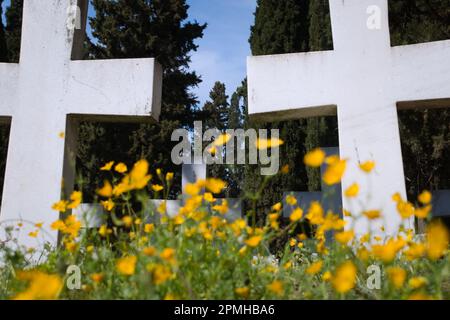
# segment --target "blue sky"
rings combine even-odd
[[[190,20],[196,20],[200,23],[209,23],[202,40],[196,41],[199,46],[198,51],[192,54],[192,58],[191,69],[196,71],[202,78],[203,82],[198,87],[192,90],[199,98],[201,106],[209,97],[209,92],[216,81],[225,82],[229,96],[238,87],[246,75],[246,58],[250,53],[250,48],[248,43],[248,39],[250,34],[250,27],[253,23],[253,16],[256,6],[256,0],[186,0],[190,6],[189,13]],[[8,0],[3,3],[4,7],[10,4]]]
[[[246,58],[250,53],[250,47],[248,41],[250,33],[250,28],[254,19],[253,14],[256,7],[256,0],[188,0],[188,3],[191,7],[189,11],[190,17],[202,23],[207,21],[208,27],[203,38],[197,42],[199,48],[197,52],[193,54],[191,68],[201,75],[203,82],[194,92],[198,95],[200,101],[204,102],[208,99],[210,90],[216,81],[221,81],[225,83],[227,87],[228,94],[231,94],[240,84],[246,75]]]

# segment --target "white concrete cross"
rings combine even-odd
[[[181,199],[177,200],[156,200],[154,199],[150,200],[151,205],[149,209],[154,213],[155,209],[164,201],[166,202],[166,212],[169,217],[175,217],[179,212],[179,210],[183,205],[185,201],[189,196],[185,192],[186,185],[195,183],[199,180],[203,180],[207,179],[207,165],[203,163],[199,163],[195,164],[182,164],[182,192]],[[214,205],[222,203],[225,199],[228,203],[229,210],[225,216],[230,222],[242,217],[242,200],[239,198],[218,198]],[[201,190],[200,194],[204,194],[205,190]],[[149,214],[150,212],[145,213]]]
[[[61,198],[61,179],[64,175],[64,193],[69,194],[73,188],[74,166],[74,153],[77,136],[76,123],[81,119],[93,119],[103,121],[146,121],[153,118],[157,120],[160,112],[162,85],[162,69],[154,59],[74,61],[80,57],[85,32],[88,0],[25,0],[24,4],[20,64],[0,64],[0,115],[11,119],[11,129],[4,188],[0,216],[1,228],[10,223],[17,224],[17,219],[33,222],[44,222],[44,231],[40,232],[51,242],[55,241],[56,233],[49,230],[50,223],[58,219],[58,214],[51,210],[52,204]],[[74,17],[69,9],[77,5],[81,14],[81,30],[75,30]],[[20,242],[26,245],[30,242],[26,232],[22,232]],[[65,140],[58,135],[65,131]]]
[[[338,114],[340,149],[341,157],[349,159],[348,171],[343,181],[343,190],[354,182],[359,182],[363,191],[361,204],[344,198],[344,207],[358,213],[365,209],[382,209],[384,213],[384,224],[388,233],[393,233],[401,222],[391,198],[394,193],[399,192],[406,197],[397,113],[397,107],[435,107],[450,106],[450,40],[397,47],[391,47],[390,40],[387,0],[329,0],[334,44],[334,51],[316,52],[254,57],[248,58],[248,79],[249,113],[269,121],[294,119],[301,117],[329,115]],[[375,159],[377,165],[375,173],[368,179],[357,168],[357,163]],[[356,232],[367,232],[367,221],[361,220],[356,227]]]

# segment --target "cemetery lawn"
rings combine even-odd
[[[168,195],[173,179],[173,173],[155,172],[161,184],[148,186],[151,179],[148,162],[141,160],[130,171],[125,165],[110,163],[101,169],[110,172],[112,177],[97,190],[100,203],[107,212],[107,222],[98,229],[85,229],[75,216],[69,215],[53,223],[52,228],[61,232],[61,245],[57,248],[45,247],[39,252],[15,246],[15,233],[19,231],[23,222],[18,222],[16,227],[7,230],[10,240],[1,244],[0,299],[342,299],[450,299],[450,275],[449,236],[446,228],[438,222],[429,222],[425,235],[415,235],[413,231],[400,227],[395,237],[383,236],[383,229],[358,236],[337,213],[325,212],[321,204],[315,201],[307,210],[298,206],[295,198],[288,196],[285,201],[292,213],[286,222],[281,217],[282,203],[274,204],[265,221],[256,221],[254,212],[250,211],[247,217],[232,221],[227,219],[228,203],[214,198],[225,188],[225,183],[217,179],[201,180],[187,186],[185,191],[189,196],[176,216],[168,217],[164,202],[152,210],[146,207],[151,189],[154,197]],[[419,196],[420,206],[416,207],[395,194],[392,200],[397,203],[398,213],[403,219],[416,218],[429,220],[431,211],[431,194],[426,191]],[[327,161],[326,183],[338,184],[343,174],[341,159],[325,159],[317,149],[305,158],[307,164],[315,167]],[[54,204],[54,210],[62,214],[82,203],[82,194],[76,191],[67,199]],[[373,222],[382,217],[382,211],[372,210],[360,213],[344,211],[344,215]],[[358,197],[359,187],[355,185],[344,193],[348,197]],[[370,176],[375,163],[365,163],[360,167]],[[258,193],[246,195],[248,201],[254,201],[259,197]],[[30,237],[38,237],[42,226],[35,224],[36,230]],[[150,220],[141,214],[145,211],[154,212]],[[305,221],[312,227],[312,233],[304,231]],[[29,262],[40,253],[44,257],[35,262]],[[326,236],[332,233],[332,241],[326,241]],[[136,210],[136,201],[143,205]],[[280,174],[286,174],[288,168],[284,168]],[[285,244],[275,246],[275,242]]]

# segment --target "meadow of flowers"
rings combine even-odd
[[[417,201],[422,204],[417,207],[397,195],[392,195],[402,219],[415,217],[429,221],[425,234],[419,237],[411,230],[400,229],[396,237],[382,238],[369,233],[361,237],[356,236],[341,217],[345,215],[364,216],[373,222],[382,217],[383,212],[375,210],[363,212],[326,212],[318,201],[307,208],[300,208],[292,195],[284,200],[292,213],[288,219],[282,220],[282,203],[274,204],[265,221],[256,221],[254,212],[249,211],[247,217],[233,221],[227,217],[228,203],[215,198],[226,186],[222,180],[211,178],[188,185],[183,192],[189,196],[176,216],[168,217],[164,202],[149,216],[143,216],[142,212],[148,212],[147,201],[150,196],[167,196],[173,181],[173,174],[156,170],[152,177],[147,161],[141,160],[131,168],[122,163],[107,162],[100,170],[110,172],[110,178],[97,190],[99,201],[108,213],[108,222],[97,229],[86,229],[75,216],[63,214],[82,204],[82,194],[76,190],[68,199],[54,204],[55,218],[60,213],[63,218],[54,222],[52,228],[60,232],[61,239],[59,248],[46,247],[43,261],[33,265],[27,258],[31,252],[12,248],[4,243],[0,248],[2,259],[0,266],[0,299],[422,299],[449,299],[450,263],[448,252],[449,236],[445,227],[437,222],[431,222],[431,193],[423,192]],[[324,181],[330,185],[339,183],[346,169],[346,161],[337,157],[326,157],[322,150],[316,149],[306,155],[304,164],[314,167],[327,163]],[[81,289],[71,291],[66,283],[70,280],[66,269],[70,266],[77,266],[81,272]],[[373,289],[368,287],[370,266],[379,268],[381,275],[380,287]],[[344,192],[346,197],[357,198],[360,191],[359,184],[354,184]],[[359,169],[370,175],[375,166],[374,161],[361,164]],[[37,223],[31,237],[38,237],[42,226]],[[257,194],[247,194],[247,200],[256,202]],[[272,245],[279,239],[287,239],[281,247]],[[279,174],[287,174],[290,168],[284,167]],[[311,227],[308,233],[304,228],[306,220]],[[326,238],[331,232],[332,240]],[[16,228],[22,227],[19,221]]]

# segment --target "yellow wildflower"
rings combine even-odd
[[[432,194],[428,191],[423,191],[418,197],[419,202],[423,204],[423,205],[427,205],[431,203],[432,199]]]
[[[32,238],[37,238],[39,234],[39,230],[38,230],[28,233],[28,236]]]
[[[277,211],[281,211],[282,207],[282,204],[279,202],[272,206],[272,210]]]
[[[322,281],[327,282],[331,280],[332,279],[332,275],[330,271],[326,271],[322,276]]]
[[[223,192],[221,191],[227,187],[225,186],[227,186],[225,182],[219,179],[214,178],[210,178],[208,179],[207,179],[205,187],[208,190],[214,194],[219,194],[217,193]]]
[[[428,280],[424,277],[413,277],[415,278],[411,278],[408,282],[408,285],[413,289],[418,289],[428,284]]]
[[[311,224],[315,225],[319,225],[323,223],[324,223],[324,212],[322,207],[320,203],[316,201],[311,203],[310,207],[306,216],[307,219],[309,220]]]
[[[102,171],[110,171],[112,168],[114,164],[114,161],[112,161],[107,163],[102,167],[99,169]]]
[[[128,170],[127,166],[123,163],[120,163],[115,166],[115,171],[119,173],[126,173]]]
[[[355,183],[350,186],[350,187],[346,189],[345,194],[346,197],[351,198],[357,197],[359,193],[359,185],[356,183]]]
[[[175,250],[172,248],[166,248],[160,253],[160,257],[164,260],[172,264],[173,264],[176,262],[175,257]]]
[[[389,277],[390,281],[395,288],[400,289],[403,285],[406,279],[407,274],[405,270],[399,267],[392,267],[387,269],[387,273]]]
[[[165,178],[167,182],[168,182],[172,181],[174,177],[174,173],[170,172],[169,171],[166,175],[166,178]]]
[[[323,262],[321,261],[317,261],[309,266],[305,271],[307,274],[311,275],[315,275],[319,273],[322,268],[323,264]]]
[[[42,222],[38,222],[40,223],[36,223],[34,226],[39,229],[41,229],[43,227],[44,223]]]
[[[372,172],[375,167],[375,162],[373,161],[368,161],[363,163],[359,166],[361,170],[367,173],[368,173]]]
[[[338,267],[335,274],[332,279],[332,283],[335,290],[339,293],[344,294],[353,289],[356,283],[356,274],[357,270],[355,266],[351,261],[347,261]]]
[[[245,241],[246,244],[251,247],[257,247],[260,243],[262,240],[262,236],[253,236]]]
[[[201,189],[201,187],[196,184],[192,184],[190,183],[185,186],[185,193],[192,197],[198,195],[200,193]]]
[[[167,293],[164,298],[164,300],[168,301],[179,300],[176,295],[170,294],[172,293]]]
[[[54,222],[51,226],[52,230],[57,230],[63,233],[68,235],[72,238],[76,238],[81,227],[81,222],[77,220],[76,216],[72,215],[71,215],[67,217],[65,221],[59,220]]]
[[[395,193],[392,197],[392,199],[393,201],[399,203],[397,202],[403,201],[402,197],[400,193]]]
[[[53,210],[61,212],[65,212],[67,209],[68,202],[64,200],[61,200],[53,205],[52,208]]]
[[[72,253],[75,252],[78,246],[77,245],[75,242],[69,241],[70,242],[66,242],[65,245],[66,250]]]
[[[271,148],[276,148],[284,144],[284,141],[280,139],[276,138],[266,139],[259,138],[256,142],[256,145],[257,149],[261,150],[265,150]]]
[[[101,196],[106,198],[110,198],[113,194],[113,189],[110,183],[111,182],[106,181],[105,180],[104,185],[101,189],[97,190],[97,194]]]
[[[381,214],[381,211],[379,210],[367,210],[369,211],[364,211],[363,214],[365,216],[370,220],[374,220],[380,218]]]
[[[346,231],[335,234],[335,240],[344,245],[346,245],[351,241],[352,241],[355,235],[353,231],[351,229],[350,231]]]
[[[427,252],[428,256],[431,260],[435,260],[439,259],[444,256],[448,248],[449,244],[449,235],[447,230],[445,226],[438,222],[430,224],[427,228]]]
[[[142,250],[144,251],[142,251],[144,255],[149,256],[154,256],[156,252],[156,248],[151,246],[149,247],[147,247]]]
[[[129,216],[124,216],[122,219],[122,221],[126,227],[131,227],[133,223],[133,218]]]
[[[325,160],[326,155],[324,151],[322,149],[318,148],[307,153],[304,158],[304,162],[307,166],[316,168],[321,166]]]
[[[420,293],[415,293],[411,294],[408,298],[408,300],[432,300],[433,298],[425,294],[418,292]]]
[[[156,265],[153,269],[152,271],[153,281],[155,285],[160,285],[171,279],[173,275],[169,267],[162,265]]]
[[[292,213],[290,217],[290,219],[292,222],[296,222],[300,220],[303,216],[303,212],[304,213],[302,209],[298,207]]]
[[[28,286],[25,290],[14,297],[14,300],[52,300],[57,299],[64,285],[62,279],[57,275],[52,275],[44,273],[40,271],[25,271],[17,273],[17,279],[19,280],[28,282]]]
[[[239,255],[243,256],[241,255],[243,255],[247,252],[247,248],[249,247],[245,246],[244,246],[238,251]]]
[[[92,281],[96,283],[99,283],[103,281],[104,277],[105,276],[101,273],[95,273],[90,276]]]
[[[204,195],[205,202],[206,201],[211,203],[216,201],[215,200],[212,193],[208,192],[207,191]]]
[[[101,237],[105,237],[113,232],[112,231],[112,230],[107,227],[106,225],[103,225],[100,227],[98,232]]]
[[[343,209],[343,216],[348,217],[352,217],[352,216],[351,212],[345,209]]]
[[[156,211],[162,215],[164,215],[166,212],[167,207],[167,203],[166,201],[162,201],[158,207]]]
[[[289,196],[286,196],[286,203],[292,206],[295,206],[297,203],[297,198],[296,200],[295,196],[291,195],[287,195]]]
[[[130,188],[139,190],[145,188],[150,180],[151,180],[152,176],[148,174],[149,166],[148,162],[144,159],[142,159],[135,163],[130,173],[122,182],[125,186],[128,182]]]
[[[218,212],[223,215],[227,213],[229,209],[228,205],[228,201],[225,199],[223,199],[221,204],[220,205],[216,205],[212,207],[212,209]]]
[[[155,227],[154,224],[145,224],[144,228],[144,232],[146,233],[150,233],[153,232]]]
[[[75,191],[71,194],[70,198],[71,202],[67,207],[69,209],[75,209],[81,204],[82,200],[82,193],[79,191]]]
[[[281,173],[285,175],[289,173],[290,169],[289,165],[284,165],[281,169]]]
[[[267,285],[267,289],[273,293],[279,296],[283,295],[284,291],[284,287],[282,282],[278,280],[276,280],[271,283],[272,284]]]
[[[154,185],[152,185],[152,189],[154,192],[158,192],[163,190],[164,188],[163,186],[156,184]]]
[[[303,234],[300,234],[297,236],[300,241],[303,241],[309,238],[308,237],[306,234],[302,233]]]
[[[357,252],[357,257],[362,261],[366,261],[368,260],[370,256],[370,252],[365,247],[361,247]]]
[[[323,177],[324,182],[328,185],[334,185],[340,183],[343,176],[345,172],[347,163],[346,164],[346,160],[337,160],[339,161],[334,161],[330,164],[328,165]]]
[[[115,203],[111,200],[113,199],[109,199],[106,201],[102,201],[100,202],[105,210],[109,212],[112,211],[115,206]]]
[[[409,202],[401,200],[397,204],[397,210],[400,215],[403,219],[407,219],[414,215],[415,209],[413,205]]]
[[[382,245],[373,245],[372,247],[372,251],[375,257],[387,263],[392,262],[395,258],[398,252],[402,249],[403,245],[402,241],[396,241],[392,239],[390,239],[386,244]]]
[[[416,208],[414,214],[415,212],[415,216],[420,219],[426,219],[430,215],[432,208],[431,204],[421,208]]]
[[[423,257],[426,251],[426,247],[424,244],[418,243],[414,243],[409,246],[409,247],[404,253],[407,259],[407,260],[411,261]]]
[[[236,287],[235,292],[238,296],[243,298],[246,299],[248,298],[250,291],[251,290],[247,287],[240,287],[242,288],[237,288]]]
[[[292,247],[296,246],[297,242],[298,241],[294,238],[293,237],[290,241],[290,246]]]
[[[123,275],[130,276],[134,274],[136,269],[137,257],[135,256],[128,256],[130,257],[126,257],[119,259],[116,263],[116,268],[119,273]]]
[[[232,137],[232,135],[225,133],[227,134],[223,134],[216,138],[216,139],[213,144],[215,146],[219,147],[224,145],[228,143],[228,142]]]

